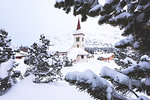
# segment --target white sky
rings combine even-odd
[[[0,13],[1,11],[0,18],[0,28],[4,29],[8,32],[12,39],[12,43],[16,45],[22,45],[20,44],[26,45],[30,45],[32,44],[39,39],[40,34],[45,34],[46,36],[55,38],[59,37],[71,37],[73,33],[76,29],[78,17],[73,16],[71,12],[68,16],[64,11],[54,8],[54,4],[55,0],[0,0]],[[105,26],[100,26],[97,24],[98,20],[98,18],[90,18],[85,22],[80,24],[83,31],[84,32],[88,34],[95,34],[107,33],[105,34],[114,33],[116,34],[120,33],[118,29],[109,26],[103,25]]]

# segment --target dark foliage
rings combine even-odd
[[[4,67],[5,66],[1,66],[1,64],[6,62],[10,59],[14,59],[14,51],[10,48],[11,40],[8,36],[8,33],[4,30],[0,30],[0,67]],[[3,95],[5,93],[16,83],[16,79],[15,78],[20,76],[20,74],[18,73],[19,75],[16,76],[17,72],[12,70],[14,69],[13,68],[15,67],[18,65],[14,63],[12,67],[8,70],[7,71],[8,76],[4,77],[2,77],[4,76],[0,77],[0,95]],[[2,72],[0,72],[0,73],[4,73]]]
[[[56,56],[51,54],[49,49],[50,43],[51,42],[47,39],[46,39],[44,35],[41,35],[39,41],[40,41],[39,45],[38,43],[34,43],[29,49],[28,56],[25,60],[25,64],[29,65],[30,67],[25,74],[25,76],[27,76],[31,74],[32,74],[36,77],[35,78],[34,82],[37,83],[44,83],[53,82],[54,80],[61,79],[62,76],[61,71],[63,64],[59,58],[59,57]]]

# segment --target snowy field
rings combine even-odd
[[[95,74],[99,75],[100,72],[102,67],[105,66],[106,66],[112,69],[116,68],[120,68],[119,67],[118,65],[113,62],[115,61],[108,61],[110,62],[106,61],[101,61],[94,59],[88,59],[88,62],[80,62],[76,64],[73,65],[73,67],[66,67],[62,69],[62,72],[64,75],[68,72],[78,71],[82,72],[88,69],[92,70]]]
[[[32,82],[33,76],[28,76],[30,77],[27,77],[23,80],[17,83],[12,89],[2,96],[0,96],[0,100],[95,100],[89,96],[86,92],[81,92],[74,86],[70,86],[69,83],[68,83],[64,81],[59,81],[47,84],[36,84]],[[92,71],[98,75],[100,71],[103,66],[107,66],[113,69],[118,67],[113,61],[107,62],[100,61],[92,59],[88,59],[90,60],[87,62],[80,62],[76,64],[73,65],[73,67],[64,67],[62,70],[63,75],[64,75],[65,77],[66,73],[76,71],[80,71],[82,72],[88,69],[92,70]],[[27,66],[23,64],[23,60],[17,60],[18,63],[20,63],[18,67],[18,69],[22,70],[22,73],[24,73],[25,69],[29,66]]]
[[[9,91],[4,95],[0,97],[0,100],[93,100],[90,96],[83,92],[81,92],[79,93],[77,89],[73,86],[69,86],[69,84],[67,82],[61,81],[56,82],[48,84],[36,84],[32,82],[32,76],[26,78],[25,79],[17,84]]]

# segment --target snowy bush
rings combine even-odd
[[[63,63],[62,62],[59,57],[55,56],[56,55],[51,54],[49,50],[50,42],[48,39],[46,39],[44,35],[41,35],[39,41],[41,43],[36,43],[32,44],[30,48],[29,47],[28,57],[24,60],[25,64],[29,65],[31,67],[26,71],[25,76],[29,76],[27,75],[32,74],[36,77],[35,78],[34,82],[37,83],[44,83],[53,82],[54,80],[61,79],[62,76],[61,71]]]

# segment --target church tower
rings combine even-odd
[[[78,22],[76,32],[77,33],[73,34],[74,38],[74,46],[75,48],[79,48],[84,49],[84,36],[86,36],[82,33],[81,29],[80,20],[78,18]]]

